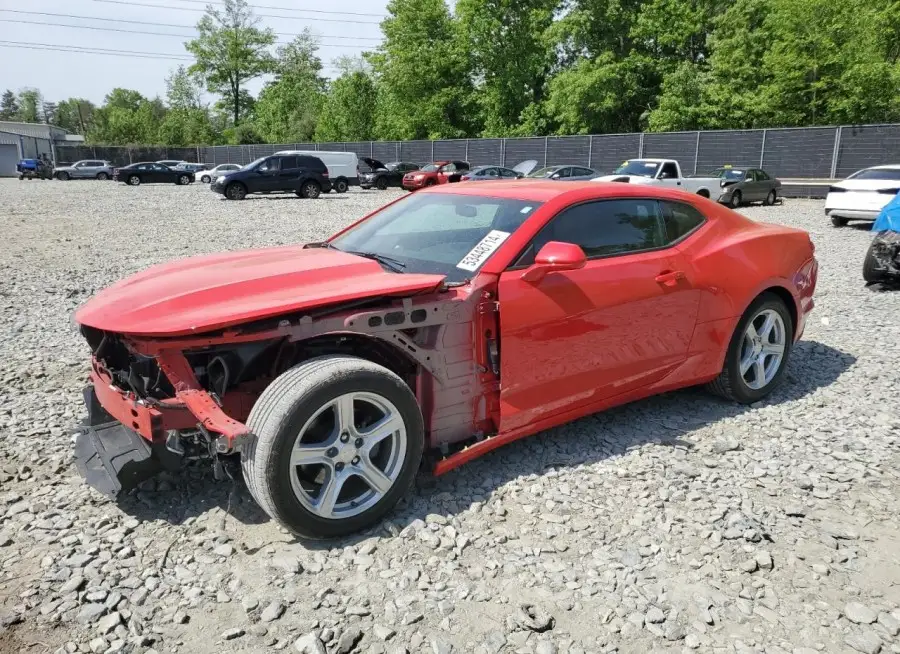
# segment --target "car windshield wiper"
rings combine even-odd
[[[315,248],[321,248],[332,249],[336,250],[341,251],[341,250],[331,243],[327,241],[323,241],[319,242],[315,242],[304,245],[304,249]]]
[[[406,265],[405,263],[391,257],[372,252],[346,251],[351,254],[374,260],[378,262],[389,269],[394,272],[402,272]]]

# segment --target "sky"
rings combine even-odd
[[[180,64],[189,65],[191,61],[182,45],[195,33],[194,26],[204,12],[204,0],[14,0],[0,0],[0,61],[4,62],[0,74],[0,90],[38,87],[46,101],[57,101],[71,97],[82,97],[99,104],[113,87],[134,89],[149,97],[165,97],[165,77]],[[275,29],[280,42],[288,41],[306,26],[321,37],[320,57],[326,67],[340,55],[357,55],[376,46],[381,38],[378,23],[385,13],[386,0],[336,0],[326,3],[315,0],[249,0],[263,25]],[[109,51],[98,54],[25,48],[75,46]],[[128,53],[148,53],[169,59],[129,57]],[[256,95],[265,80],[256,80],[247,86]],[[112,31],[120,30],[157,33],[152,35]],[[81,28],[52,26],[45,23],[75,25]],[[336,73],[331,69],[324,74],[332,76]],[[125,21],[158,24],[145,25]]]

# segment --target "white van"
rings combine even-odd
[[[286,150],[273,153],[277,155],[305,155],[319,158],[327,167],[333,190],[338,193],[347,192],[349,185],[359,185],[357,167],[358,158],[355,152]]]

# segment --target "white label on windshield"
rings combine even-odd
[[[530,206],[524,206],[520,211],[520,213],[525,214],[529,213],[532,209],[532,207]]]
[[[457,264],[457,268],[471,272],[473,272],[488,259],[491,255],[510,235],[510,233],[497,230],[492,230]]]

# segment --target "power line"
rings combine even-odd
[[[259,13],[254,15],[260,17],[277,18],[279,19],[344,23],[352,23],[377,26],[381,21],[367,21],[344,18],[307,18],[285,15]],[[185,11],[197,13],[205,13],[205,9],[196,9],[188,7],[182,7],[166,5],[150,4],[135,2],[128,0],[127,6],[132,7],[136,6],[167,10]],[[90,0],[94,2],[102,2],[122,6],[122,0]]]
[[[8,13],[82,20],[88,20],[106,22],[131,24],[158,27],[168,27],[195,30],[195,26],[180,24],[174,24],[99,17],[86,16],[17,10],[0,9],[0,13]],[[369,40],[380,41],[380,37],[356,37],[332,35],[320,35],[312,34],[324,38],[331,38],[349,40]],[[300,33],[284,33],[276,32],[277,35],[282,36],[294,37],[302,35]]]
[[[26,42],[0,41],[0,47],[7,48],[18,48],[45,51],[56,51],[77,54],[93,54],[108,57],[112,55],[125,58],[153,59],[175,61],[192,61],[193,57],[186,55],[179,55],[175,54],[169,55],[139,51],[123,51],[82,46],[59,45],[55,46],[49,45],[36,45]],[[324,66],[323,70],[338,70],[337,68],[330,66]]]
[[[11,23],[61,27],[92,30],[106,32],[115,32],[119,33],[163,36],[187,39],[195,38],[197,35],[189,35],[133,30],[127,30],[108,27],[73,25],[59,23],[45,22],[11,19],[0,19],[0,23]],[[364,47],[358,44],[327,43],[323,42],[317,45],[324,47],[359,48]]]
[[[386,14],[344,11],[331,11],[315,9],[297,8],[263,5],[247,4],[252,9],[269,9],[283,11],[297,12],[319,14],[346,15],[382,18],[386,17]],[[223,6],[222,2],[210,2],[207,0],[178,0],[180,4],[188,3],[204,5]],[[110,2],[121,5],[122,3],[118,0],[90,0],[97,2]],[[155,5],[160,8],[174,8],[174,7],[162,5]],[[135,4],[128,2],[129,6]],[[206,11],[205,10],[192,10],[195,11]]]

